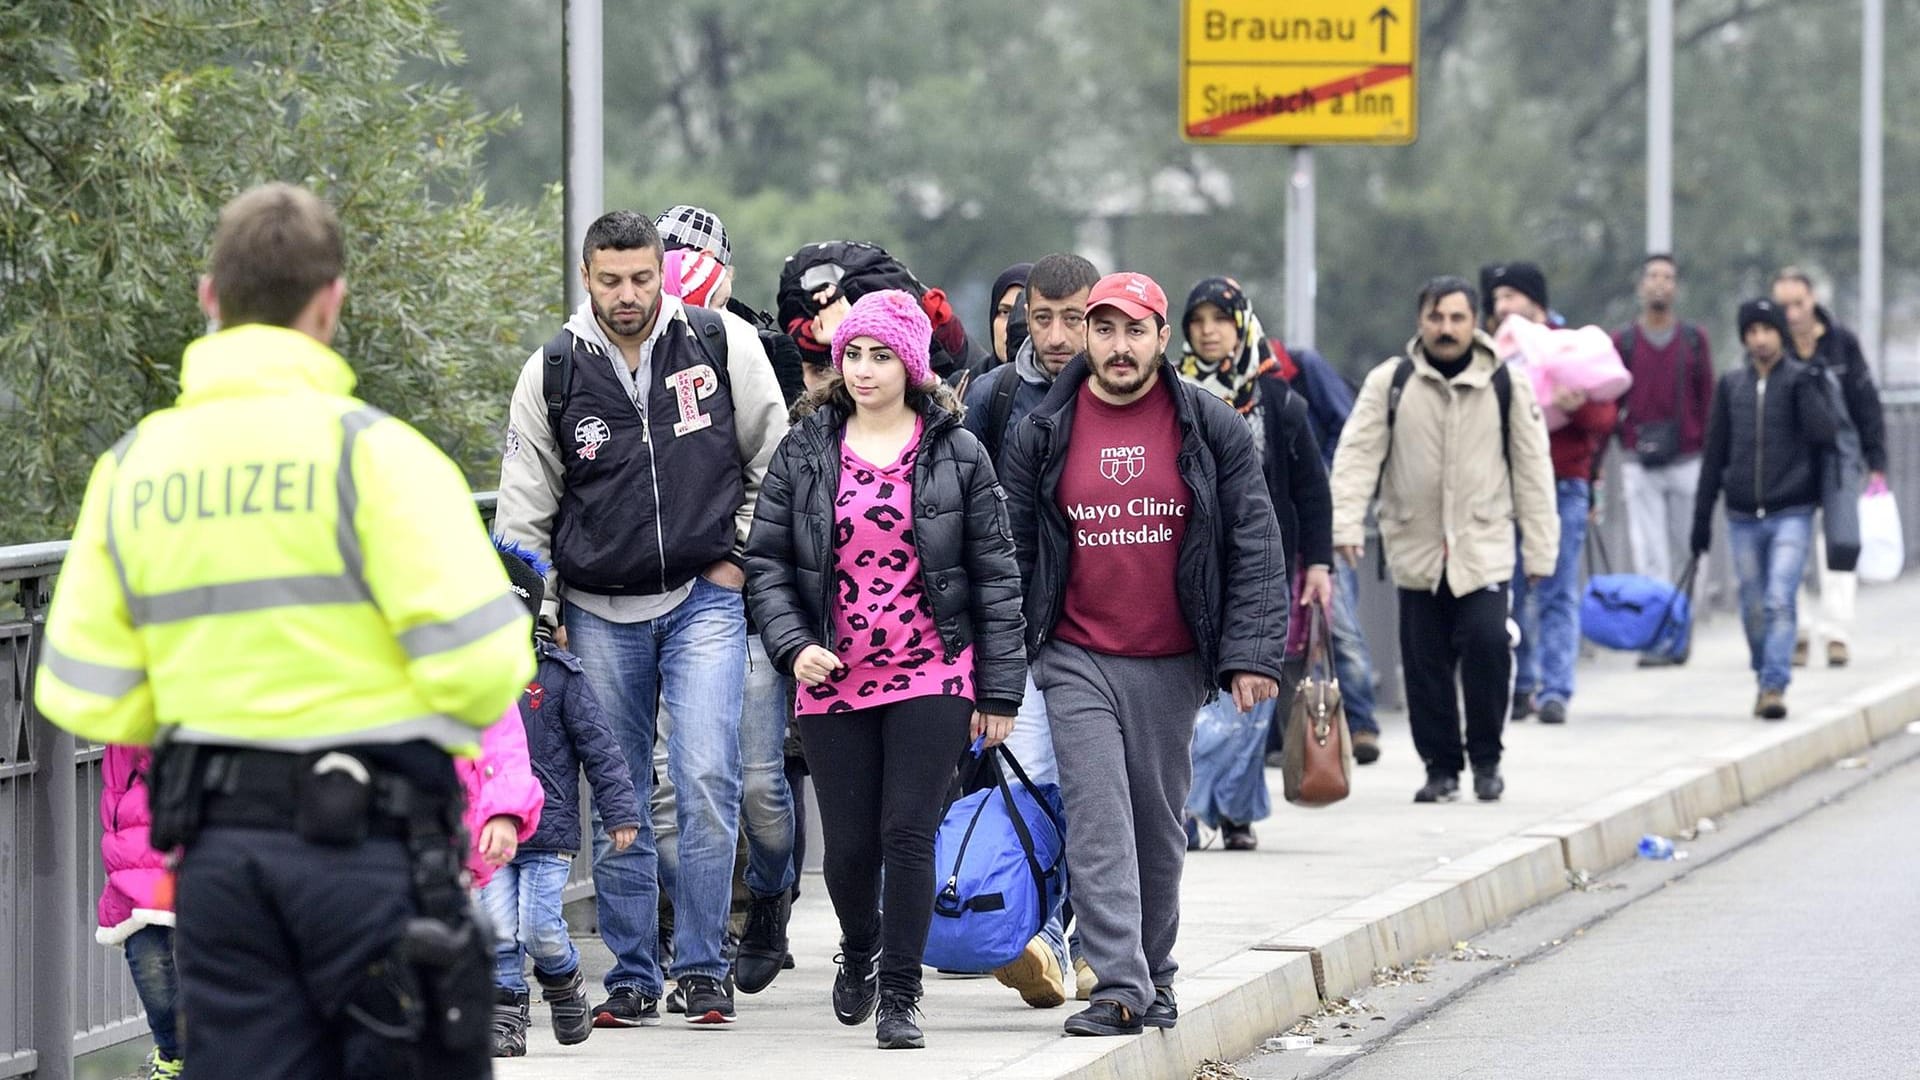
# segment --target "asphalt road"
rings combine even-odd
[[[1441,1080],[1445,1078],[1685,1078],[1845,1078],[1920,1077],[1920,917],[1920,851],[1920,764],[1910,763],[1640,900],[1556,948],[1474,987],[1406,1029],[1321,1073],[1345,1080]],[[1241,1064],[1246,1076],[1297,1076],[1279,1054]]]

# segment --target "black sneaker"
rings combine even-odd
[[[865,1022],[874,1012],[879,995],[878,980],[880,957],[878,947],[869,953],[846,946],[843,941],[843,952],[834,958],[839,967],[832,987],[832,1003],[835,1016],[843,1025],[856,1026]]]
[[[1171,1029],[1176,1026],[1178,1018],[1178,1006],[1174,993],[1170,987],[1156,987],[1154,1002],[1149,1007],[1141,1019],[1145,1026],[1163,1029]]]
[[[543,999],[549,1005],[551,1025],[557,1041],[562,1045],[574,1045],[585,1041],[591,1033],[595,1018],[590,1014],[581,973],[577,965],[569,974],[553,977],[545,976],[536,971],[536,978],[542,988]]]
[[[1357,731],[1352,733],[1352,745],[1355,762],[1359,765],[1369,765],[1378,761],[1381,754],[1378,732],[1369,731]]]
[[[1567,722],[1568,710],[1565,702],[1557,700],[1549,700],[1540,705],[1538,712],[1538,719],[1541,724],[1552,725],[1561,725]]]
[[[1433,774],[1428,777],[1427,783],[1414,795],[1414,803],[1428,803],[1451,802],[1459,798],[1459,782],[1457,776],[1448,774]]]
[[[703,975],[685,975],[678,982],[686,997],[686,1022],[693,1025],[721,1025],[731,1023],[736,1019],[731,985],[721,979]]]
[[[593,1026],[600,1028],[620,1028],[654,1026],[660,1024],[660,1018],[657,1000],[643,995],[638,989],[631,987],[619,987],[611,991],[607,1000],[593,1011]]]
[[[1517,691],[1513,694],[1510,719],[1514,721],[1522,721],[1533,715],[1535,711],[1533,694],[1529,691]]]
[[[677,983],[665,996],[664,1001],[665,1012],[672,1015],[684,1015],[686,1011],[686,993]]]
[[[526,1053],[526,1033],[529,1021],[529,997],[526,991],[515,992],[496,986],[491,1026],[491,1057],[523,1057]]]
[[[1496,765],[1487,767],[1473,767],[1475,797],[1481,802],[1491,802],[1499,800],[1504,790],[1504,782]]]
[[[876,1036],[879,1049],[921,1049],[925,1047],[924,1034],[914,1019],[919,1013],[916,998],[905,994],[887,993],[882,995],[879,1003]]]
[[[1257,837],[1250,824],[1240,823],[1222,819],[1221,829],[1224,849],[1231,851],[1247,851],[1256,850],[1258,845]]]
[[[1064,1029],[1067,1034],[1078,1036],[1121,1036],[1139,1034],[1144,1030],[1143,1018],[1133,1015],[1124,1005],[1108,1000],[1096,1000],[1086,1009],[1065,1021]]]
[[[770,985],[781,971],[788,956],[788,939],[787,928],[791,912],[791,900],[785,891],[770,897],[754,897],[749,904],[744,933],[739,943],[734,964],[735,982],[742,993],[757,994]]]

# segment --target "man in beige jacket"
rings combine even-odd
[[[1379,526],[1388,567],[1399,590],[1400,634],[1411,728],[1428,777],[1415,802],[1457,800],[1461,768],[1470,759],[1478,799],[1497,801],[1505,786],[1498,770],[1513,673],[1510,583],[1515,567],[1515,523],[1527,566],[1550,567],[1558,554],[1559,528],[1547,431],[1528,379],[1509,372],[1497,358],[1490,337],[1474,328],[1477,292],[1465,279],[1449,276],[1429,280],[1418,296],[1419,332],[1404,356],[1390,359],[1369,373],[1342,436],[1333,464],[1334,542],[1341,554],[1356,565],[1364,554],[1365,514],[1378,488]],[[1464,743],[1458,704],[1462,697],[1467,711]]]

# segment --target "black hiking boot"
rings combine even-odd
[[[756,994],[768,987],[781,971],[788,956],[788,924],[791,912],[790,894],[784,891],[771,897],[754,896],[749,905],[744,933],[738,945],[734,968],[735,983],[742,993]]]

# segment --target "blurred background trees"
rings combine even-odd
[[[518,364],[549,332],[575,258],[549,191],[562,175],[560,8],[553,0],[313,0],[298,7],[257,0],[32,0],[0,9],[0,383],[17,401],[0,434],[18,469],[0,484],[0,527],[10,538],[63,532],[88,461],[143,410],[167,400],[180,346],[200,328],[190,293],[215,208],[239,186],[269,176],[310,182],[341,203],[353,231],[347,350],[372,401],[419,424],[458,455],[477,486],[493,483],[492,444]],[[1178,6],[1170,0],[900,0],[882,5],[852,0],[624,0],[606,5],[607,204],[653,212],[683,201],[717,210],[732,234],[742,298],[768,308],[782,258],[806,241],[847,237],[879,241],[950,295],[971,329],[984,333],[987,284],[1004,265],[1063,248],[1158,277],[1177,304],[1198,277],[1226,272],[1246,283],[1270,333],[1284,325],[1281,279],[1286,148],[1188,146],[1177,137]],[[1353,376],[1399,349],[1413,331],[1412,296],[1424,277],[1529,257],[1547,268],[1554,305],[1576,323],[1627,320],[1644,234],[1644,0],[1427,0],[1422,6],[1420,141],[1409,147],[1319,149],[1319,347]],[[1732,310],[1785,263],[1800,263],[1830,283],[1840,318],[1856,316],[1859,0],[1678,0],[1675,227],[1685,314],[1708,324],[1721,364],[1733,358]],[[1920,43],[1920,0],[1889,0],[1887,97],[1887,355],[1896,381],[1920,382],[1920,189],[1900,183],[1920,165],[1920,70],[1897,61]]]

